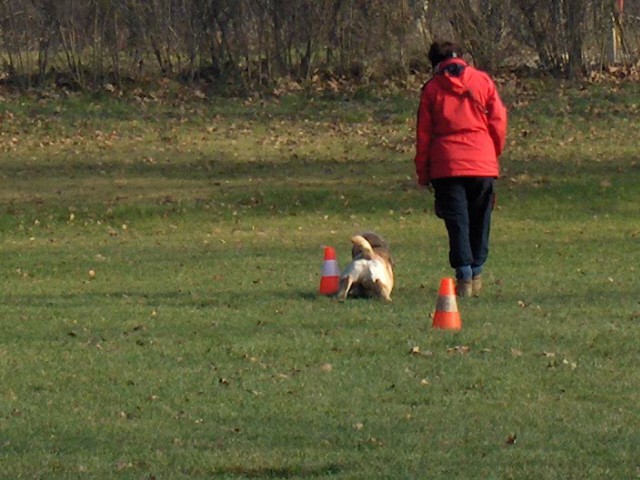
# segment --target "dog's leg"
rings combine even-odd
[[[337,295],[338,300],[345,301],[353,286],[358,283],[368,262],[364,260],[354,260],[349,264],[341,274],[339,291]]]
[[[348,275],[340,278],[340,288],[336,298],[340,301],[344,301],[347,297],[350,289],[353,284],[353,279]]]
[[[376,279],[375,281],[375,285],[376,291],[378,296],[386,302],[391,304],[392,300],[390,296],[390,292],[386,285],[383,284],[380,280],[381,279]]]

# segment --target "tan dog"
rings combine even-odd
[[[354,236],[351,240],[353,244],[352,251],[352,260],[342,272],[340,282],[340,289],[337,296],[340,301],[344,301],[348,297],[364,297],[368,298],[375,297],[391,302],[390,296],[394,286],[394,263],[386,242],[377,234],[373,232],[365,232]]]

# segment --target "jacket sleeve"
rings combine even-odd
[[[487,107],[488,121],[488,127],[489,133],[493,141],[497,158],[501,155],[505,147],[507,127],[507,111],[492,81],[491,90],[488,99]]]
[[[429,150],[431,141],[432,129],[432,124],[431,113],[429,108],[426,93],[425,95],[426,88],[423,88],[417,115],[416,140],[416,154],[414,160],[417,179],[419,185],[428,185],[430,181],[430,154]]]

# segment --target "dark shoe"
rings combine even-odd
[[[456,293],[458,297],[471,297],[473,292],[472,285],[472,280],[458,280],[456,286]]]
[[[479,296],[482,290],[482,279],[481,275],[477,275],[472,278],[472,295],[475,296]]]

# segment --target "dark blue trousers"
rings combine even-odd
[[[488,256],[491,218],[495,196],[495,179],[491,177],[450,177],[452,178],[435,179],[431,182],[434,188],[436,214],[445,221],[449,239],[449,259],[451,267],[455,269],[457,279],[468,280],[472,277],[480,274]]]

